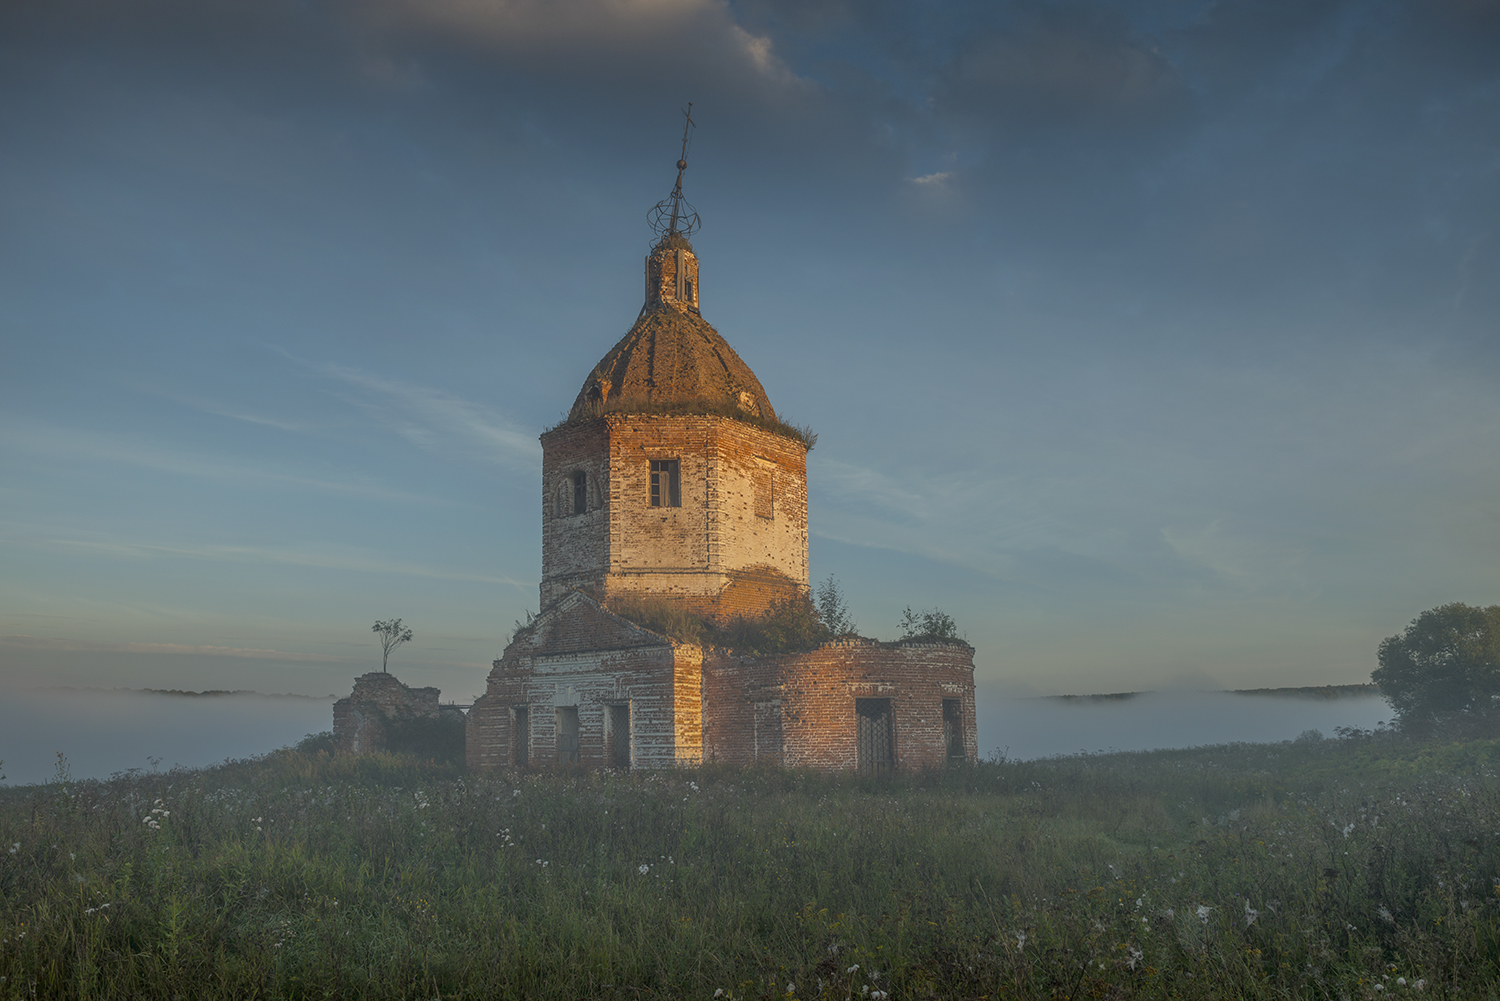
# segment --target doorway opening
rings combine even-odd
[[[512,764],[518,768],[525,768],[529,766],[529,708],[524,706],[515,706],[513,710],[512,755]]]
[[[615,704],[608,706],[609,717],[608,753],[611,766],[617,769],[628,770],[631,766],[630,704]]]
[[[557,759],[559,764],[577,764],[579,760],[579,723],[578,706],[557,707]]]
[[[855,700],[857,727],[857,762],[859,775],[877,775],[889,773],[894,767],[894,755],[890,699],[860,698]]]
[[[966,753],[962,719],[961,699],[942,699],[943,737],[946,750],[946,757],[951,761],[955,759],[966,759]]]

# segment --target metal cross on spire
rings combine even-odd
[[[692,102],[683,111],[685,119],[680,157],[677,163],[677,176],[674,188],[668,198],[656,204],[648,215],[648,220],[655,235],[660,238],[672,235],[686,238],[700,227],[699,216],[691,204],[687,202],[682,193],[682,182],[687,163],[686,158],[691,136],[691,130],[697,126],[691,117]]]

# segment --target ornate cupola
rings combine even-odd
[[[649,213],[655,241],[645,261],[645,300],[634,325],[591,370],[563,423],[543,435],[543,557],[541,603],[544,608],[577,589],[605,601],[620,597],[673,600],[715,617],[760,613],[778,599],[807,589],[806,460],[808,440],[779,421],[758,378],[700,313],[699,261],[689,240],[701,221],[681,192],[693,120],[688,115],[674,190]]]

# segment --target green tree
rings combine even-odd
[[[411,641],[413,637],[413,631],[409,628],[403,627],[402,620],[398,618],[384,621],[377,619],[371,630],[378,635],[383,654],[383,661],[382,668],[383,672],[388,673],[388,659],[391,652],[401,644]]]
[[[900,624],[903,639],[929,638],[934,639],[959,639],[955,621],[952,616],[938,608],[917,612],[908,605],[903,612]]]
[[[1383,640],[1378,649],[1379,666],[1371,676],[1399,718],[1402,728],[1417,734],[1444,732],[1465,735],[1492,728],[1500,718],[1500,605],[1483,608],[1453,603],[1423,612],[1399,635]]]
[[[846,605],[839,583],[831,574],[825,581],[818,586],[816,593],[816,606],[818,614],[826,628],[834,637],[838,637],[856,634],[858,629]]]

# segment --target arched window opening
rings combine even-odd
[[[587,513],[587,477],[585,472],[577,472],[572,475],[573,487],[573,514],[579,515]]]

